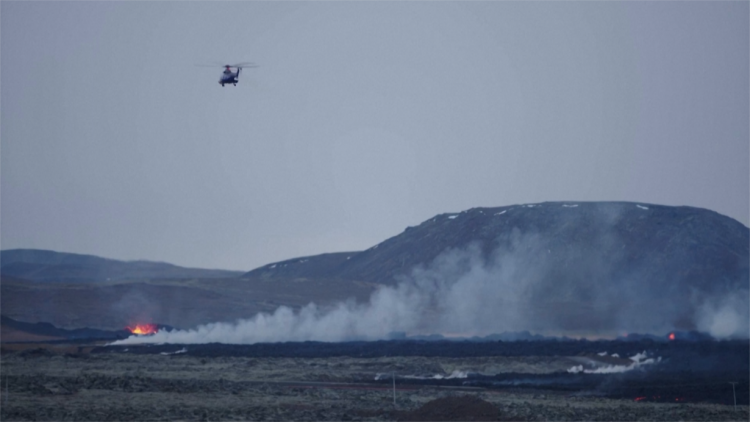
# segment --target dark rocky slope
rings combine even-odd
[[[395,283],[399,275],[408,274],[415,266],[429,264],[440,254],[450,249],[464,248],[473,243],[478,244],[486,257],[499,248],[506,249],[521,238],[529,239],[523,244],[535,253],[546,252],[554,257],[543,260],[560,268],[571,267],[594,261],[613,273],[637,273],[642,277],[657,280],[676,278],[698,280],[702,283],[720,284],[748,279],[749,246],[750,240],[749,229],[735,220],[706,209],[617,202],[548,202],[546,203],[490,208],[475,208],[459,213],[440,214],[365,251],[334,253],[293,259],[269,264],[246,273],[246,277],[332,277],[389,284]]]
[[[130,335],[130,331],[123,329],[116,331],[99,330],[90,328],[86,328],[69,330],[56,327],[52,324],[44,322],[34,323],[29,323],[15,320],[2,314],[0,317],[0,326],[5,329],[41,336],[72,340],[84,339],[89,341],[100,340],[116,340],[126,338]],[[173,327],[165,327],[170,329]]]

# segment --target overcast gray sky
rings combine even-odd
[[[749,2],[308,2],[4,2],[0,5],[1,163],[1,247],[49,249],[115,258],[160,260],[186,266],[248,270],[276,260],[327,252],[365,249],[437,214],[476,207],[565,200],[619,200],[710,208],[749,225]],[[210,62],[254,61],[261,67],[244,71],[236,88],[217,84],[221,70],[193,65]]]

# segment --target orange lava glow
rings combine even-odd
[[[137,324],[133,327],[129,326],[125,327],[132,333],[138,335],[144,335],[153,334],[157,332],[158,328],[156,324]]]
[[[670,333],[668,337],[670,341],[671,340],[675,340],[675,335],[674,333]]]
[[[641,401],[647,398],[646,396],[640,396],[642,397],[637,397],[634,399],[637,403],[637,401]]]

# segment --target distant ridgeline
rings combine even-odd
[[[86,283],[113,280],[213,278],[236,277],[243,273],[234,271],[185,268],[166,263],[146,261],[122,261],[87,255],[30,249],[14,249],[0,251],[0,272],[3,276],[40,282],[55,282]]]

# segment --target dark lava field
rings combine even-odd
[[[274,357],[323,359],[337,357],[373,358],[395,356],[462,358],[485,357],[546,357],[563,356],[576,357],[593,371],[597,368],[628,366],[630,362],[605,362],[599,353],[628,357],[643,353],[659,362],[619,373],[556,372],[547,374],[509,373],[487,374],[468,372],[465,378],[435,379],[410,379],[410,383],[423,385],[470,386],[492,389],[516,388],[529,389],[542,389],[645,401],[676,402],[709,402],[723,404],[735,404],[730,382],[734,382],[738,405],[747,405],[750,397],[749,381],[750,373],[750,344],[746,341],[678,341],[660,342],[651,340],[635,341],[551,341],[487,342],[437,341],[389,341],[332,343],[314,342],[298,342],[244,345],[212,344],[176,345],[111,346],[94,349],[91,353],[168,354],[174,353],[202,358],[231,357],[269,358]],[[586,361],[586,356],[599,356],[599,360]]]
[[[80,343],[6,344],[2,351],[2,420],[303,420],[308,421],[331,420],[614,420],[748,420],[749,348],[748,341],[656,341],[650,339],[635,341],[537,341],[493,342],[400,340],[369,342],[323,343],[314,342],[235,345],[224,344],[92,346]]]

